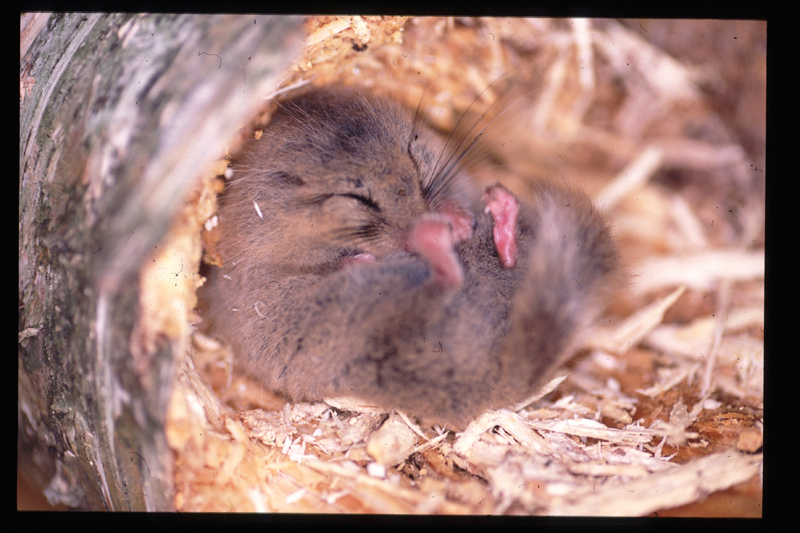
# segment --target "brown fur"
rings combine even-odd
[[[498,259],[492,213],[445,217],[448,206],[465,209],[456,198],[453,172],[437,173],[447,155],[443,141],[394,103],[365,97],[352,90],[315,90],[284,104],[261,139],[248,145],[249,155],[221,201],[219,252],[226,264],[214,271],[201,294],[206,330],[231,344],[240,365],[267,387],[298,401],[340,396],[355,397],[460,428],[486,408],[500,408],[522,400],[537,390],[569,355],[578,334],[592,321],[619,280],[618,254],[606,224],[587,197],[578,191],[541,184],[534,205],[521,205],[516,233],[517,265],[506,269]],[[436,231],[474,220],[472,231],[441,244]],[[436,238],[432,249],[416,244],[415,227]]]

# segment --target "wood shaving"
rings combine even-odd
[[[654,302],[639,310],[614,328],[598,328],[592,337],[591,346],[617,353],[623,353],[628,350],[636,348],[643,338],[662,322],[665,313],[669,307],[673,305],[685,290],[685,287],[680,287],[667,296]]]
[[[623,197],[630,194],[644,184],[661,165],[663,154],[661,149],[652,146],[647,148],[601,192],[594,198],[597,205],[602,211],[608,211]]]
[[[765,258],[763,250],[749,251],[731,249],[717,251],[701,252],[680,257],[654,257],[643,261],[634,268],[640,273],[634,290],[641,293],[649,293],[663,288],[682,285],[701,290],[709,290],[714,288],[716,282],[720,280],[743,281],[764,278]]]
[[[717,454],[700,459],[689,465],[659,473],[619,486],[609,486],[593,494],[574,494],[570,502],[563,502],[553,508],[553,514],[559,515],[606,516],[630,516],[634,514],[647,514],[663,508],[681,505],[695,501],[713,492],[726,489],[738,483],[742,483],[759,473],[761,466],[761,457],[732,452]]]
[[[459,434],[444,428],[420,426],[403,413],[388,413],[349,398],[291,405],[234,371],[231,354],[219,342],[196,335],[179,367],[168,415],[167,436],[173,454],[176,510],[191,511],[598,515],[641,516],[687,504],[700,515],[705,496],[737,486],[757,487],[750,497],[759,513],[763,434],[763,327],[764,240],[763,169],[754,172],[761,148],[750,149],[702,96],[707,83],[740,66],[729,63],[696,65],[666,52],[634,23],[588,19],[403,18],[405,17],[308,17],[306,51],[269,98],[288,96],[303,85],[345,84],[392,96],[419,112],[446,133],[465,115],[485,113],[504,92],[529,95],[524,104],[496,123],[498,134],[485,140],[495,160],[474,176],[481,184],[500,179],[519,195],[532,194],[530,176],[578,182],[607,213],[633,275],[630,291],[615,301],[556,387],[514,407],[484,413]],[[163,332],[188,338],[187,328],[172,329],[163,319],[147,318],[146,347]],[[214,215],[215,204],[196,199],[201,211],[195,233]],[[213,261],[213,226],[202,234],[207,263]],[[268,122],[268,111],[254,119],[249,131],[257,131]],[[756,40],[766,29],[757,22],[754,31],[738,33]],[[214,198],[220,179],[205,184]],[[505,78],[525,79],[518,91]],[[753,55],[757,73],[765,58]],[[648,21],[650,30],[668,21]],[[226,174],[227,163],[213,172]]]

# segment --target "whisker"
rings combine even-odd
[[[500,113],[490,120],[488,124],[480,131],[470,143],[449,165],[448,169],[452,168],[460,162],[465,156],[471,152],[473,148],[477,145],[486,131],[490,127],[518,103],[528,97],[532,93],[527,93],[519,98],[511,104],[505,107]],[[480,116],[468,133],[472,131],[488,112],[488,109],[487,112]]]
[[[423,92],[418,101],[412,117],[412,131],[416,130],[417,126],[422,122],[421,112],[420,114],[421,105],[424,99],[425,94],[438,83],[442,76],[433,81]]]
[[[455,133],[461,123],[472,108],[485,92],[507,74],[506,72],[485,87],[465,110],[459,118],[451,132],[439,157],[433,171],[434,175],[436,174],[442,157],[447,150],[447,148]],[[482,119],[485,113],[480,115],[474,124],[466,133],[465,138],[468,137],[474,128]],[[451,154],[457,152],[464,141],[463,138],[451,153]]]
[[[512,71],[513,69],[503,74],[487,85],[462,114],[451,132],[439,157],[432,173],[433,177],[424,190],[430,199],[434,196],[434,192],[440,189],[447,189],[447,183],[459,172],[455,171],[464,158],[480,141],[484,132],[495,120],[490,121],[470,143],[466,149],[461,149],[464,143],[475,129],[493,109],[500,105],[497,99],[487,110],[479,116],[464,134],[460,135],[461,139],[455,147],[448,148],[455,135],[466,116],[482,95]],[[443,165],[441,157],[445,157]],[[502,115],[502,111],[496,118]]]
[[[509,111],[518,108],[518,104],[525,99],[530,103],[525,109],[537,105],[529,98],[537,89],[527,91],[509,104],[503,104],[504,98],[499,98],[483,113],[473,122],[454,149],[448,151],[447,147],[451,142],[469,110],[490,87],[506,76],[508,72],[499,77],[486,87],[461,116],[458,122],[451,132],[445,147],[441,153],[431,179],[425,188],[426,197],[431,204],[437,203],[441,197],[450,187],[450,182],[458,176],[462,170],[474,165],[491,154],[487,151],[475,151],[476,147],[481,146],[484,134],[491,128],[503,123],[510,116]],[[479,132],[464,146],[480,123],[484,123]],[[490,120],[486,120],[488,116],[492,116]]]

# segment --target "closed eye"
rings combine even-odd
[[[370,197],[352,193],[342,193],[335,196],[340,196],[352,198],[358,201],[364,205],[368,207],[377,211],[381,210],[380,208]]]
[[[334,197],[346,197],[354,199],[371,209],[381,212],[381,210],[377,203],[372,200],[371,197],[352,193],[341,193],[337,194],[333,193],[323,194],[310,197],[301,200],[301,203],[306,204],[321,204]]]

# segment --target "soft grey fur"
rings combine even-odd
[[[492,214],[475,213],[472,236],[434,252],[419,253],[410,235],[422,220],[448,220],[436,217],[446,204],[458,204],[453,187],[455,170],[444,167],[445,143],[398,105],[349,90],[317,89],[283,104],[261,139],[247,146],[248,154],[221,201],[219,253],[226,264],[212,272],[200,298],[207,331],[231,344],[240,366],[268,387],[297,401],[342,396],[354,397],[460,428],[485,409],[503,407],[523,400],[536,391],[569,356],[579,333],[592,321],[620,280],[618,255],[606,223],[585,195],[573,189],[540,184],[533,205],[521,205],[516,235],[518,263],[511,269],[500,264],[492,231],[495,223]],[[464,277],[460,285],[447,286],[431,267],[432,261],[454,252]]]

